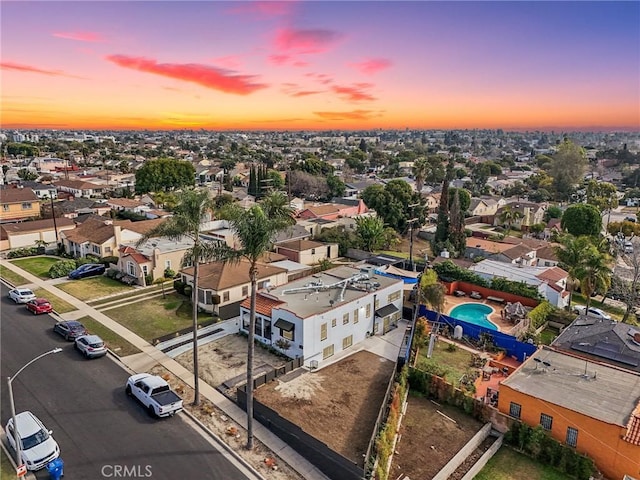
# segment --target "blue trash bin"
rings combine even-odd
[[[63,470],[64,464],[63,460],[61,458],[57,458],[47,464],[46,468],[49,473],[50,480],[60,480],[64,474]]]

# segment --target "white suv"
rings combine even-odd
[[[580,305],[574,307],[574,312],[580,315],[586,315],[601,319],[607,320],[611,320],[611,316],[606,313],[600,309],[591,307],[586,312],[586,306]]]
[[[18,433],[21,439],[21,454],[22,460],[26,465],[27,469],[35,471],[45,467],[51,461],[59,457],[60,453],[59,447],[56,441],[51,437],[52,432],[46,429],[42,423],[34,414],[29,411],[25,411],[16,415],[16,421],[18,428]],[[14,436],[13,420],[11,417],[6,426],[7,439],[10,447],[15,451],[16,447]]]

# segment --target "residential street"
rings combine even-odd
[[[0,290],[2,317],[1,331],[2,365],[1,419],[3,428],[10,417],[9,402],[6,379],[38,355],[57,347],[63,348],[63,352],[45,357],[23,371],[13,383],[16,412],[30,410],[40,418],[59,444],[67,478],[91,480],[114,477],[114,466],[136,468],[138,478],[146,476],[156,479],[239,479],[248,478],[191,425],[184,414],[163,420],[151,419],[141,406],[124,394],[124,385],[129,374],[118,364],[109,357],[87,361],[74,350],[71,343],[52,333],[53,320],[47,315],[34,317],[22,306],[17,306],[7,298],[8,288],[3,284]],[[38,479],[50,478],[45,468],[36,474]]]

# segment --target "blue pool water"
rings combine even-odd
[[[456,306],[448,315],[452,317],[467,322],[491,329],[498,330],[497,326],[495,324],[488,320],[488,315],[494,312],[492,308],[482,304],[474,303],[467,303]]]

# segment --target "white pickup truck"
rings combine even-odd
[[[143,373],[130,376],[125,387],[126,394],[135,398],[146,407],[150,415],[154,417],[163,417],[172,416],[183,409],[183,401],[176,393],[172,391],[168,384],[165,380],[158,376]]]

